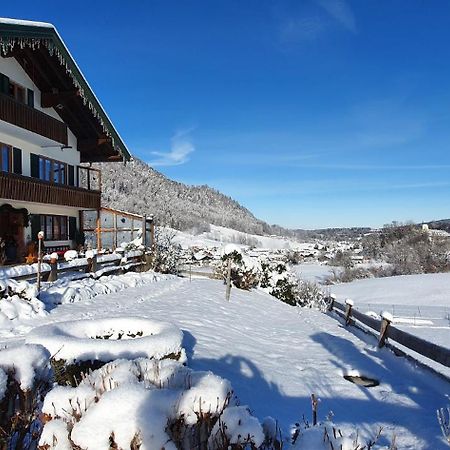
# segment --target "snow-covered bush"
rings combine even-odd
[[[50,365],[50,355],[46,349],[37,345],[17,345],[0,351],[0,448],[10,450],[36,448],[38,437],[40,433],[41,425],[39,418],[41,404],[41,398],[49,390],[52,376]]]
[[[241,249],[237,246],[233,244],[228,244],[222,251],[221,259],[216,269],[216,273],[225,280],[227,279],[229,261],[231,261],[231,281],[235,287],[247,290],[257,287],[260,281],[261,271],[261,266],[258,261],[243,255]]]
[[[236,407],[229,382],[209,372],[195,372],[178,362],[170,360],[157,361],[142,358],[131,361],[116,360],[87,375],[77,387],[56,387],[45,398],[43,412],[47,420],[40,441],[41,447],[47,450],[88,448],[98,450],[108,450],[112,448],[186,450],[194,448],[223,449],[215,440],[219,423],[226,423],[226,435],[229,443],[247,441],[256,448],[262,441],[262,429],[257,420],[251,417],[244,407]]]
[[[151,269],[157,272],[168,274],[179,274],[179,264],[181,248],[179,245],[174,242],[175,234],[174,232],[160,227],[156,227],[155,232],[155,239],[152,248]]]
[[[7,279],[5,280],[0,280],[0,325],[8,325],[9,321],[32,318],[38,316],[45,316],[46,314],[44,303],[36,298],[37,294],[37,290],[35,286],[25,281],[16,281],[12,279]]]
[[[262,271],[260,286],[270,294],[274,296],[280,300],[293,306],[298,305],[299,299],[299,293],[298,289],[299,283],[296,275],[290,271],[286,263],[282,261],[274,261],[266,260],[261,263]]]
[[[296,424],[293,430],[292,437],[292,443],[290,450],[379,450],[396,450],[395,441],[388,447],[377,444],[381,436],[382,432],[381,428],[367,441],[360,437],[357,430],[345,433],[337,426],[332,421],[332,412],[324,422],[320,422],[316,425],[311,425],[306,422],[302,424]]]
[[[316,308],[324,311],[327,307],[327,303],[325,295],[318,284],[310,281],[301,280],[299,284],[298,291],[298,296],[297,305],[303,307]]]

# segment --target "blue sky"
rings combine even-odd
[[[450,2],[443,0],[301,0],[293,1],[237,0],[179,1],[101,1],[57,2],[24,0],[2,5],[2,16],[47,21],[54,23],[133,154],[151,164],[171,178],[191,184],[207,184],[240,201],[261,219],[289,227],[307,228],[337,226],[378,226],[393,220],[427,220],[450,217]]]

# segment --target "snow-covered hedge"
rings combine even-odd
[[[45,304],[36,298],[37,292],[36,287],[24,281],[17,281],[10,279],[0,280],[0,326],[8,326],[9,322],[25,318],[27,319],[39,316],[44,316],[47,314],[45,310]]]
[[[182,332],[175,326],[169,323],[136,317],[117,317],[115,318],[79,320],[55,323],[35,328],[26,336],[26,342],[44,346],[53,356],[53,360],[63,360],[67,363],[76,363],[84,361],[93,361],[106,362],[120,358],[134,359],[140,357],[161,359],[169,357],[185,361],[186,357],[182,345]]]
[[[209,372],[195,372],[176,361],[162,360],[137,359],[132,361],[116,360],[91,373],[76,388],[57,386],[45,398],[43,412],[47,420],[39,444],[49,450],[82,448],[100,450],[109,450],[113,448],[125,448],[145,450],[162,448],[168,450],[197,448],[200,443],[204,449],[207,442],[210,450],[226,448],[233,443],[248,442],[256,448],[260,446],[264,438],[262,429],[256,419],[251,418],[246,408],[236,406],[232,399],[232,390],[229,382]],[[223,447],[221,439],[225,435],[227,447]]]
[[[39,420],[40,408],[40,400],[50,388],[52,373],[50,365],[50,353],[44,348],[37,345],[14,345],[8,348],[0,350],[0,422],[1,426],[0,439],[0,447],[13,450],[18,449],[31,449],[36,447],[40,432],[41,424]]]

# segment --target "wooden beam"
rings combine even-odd
[[[101,137],[97,138],[93,138],[79,139],[77,142],[77,147],[80,152],[88,152],[96,149],[100,146],[111,143],[111,138],[105,137]]]
[[[81,95],[78,89],[75,89],[67,91],[60,91],[57,89],[55,89],[55,92],[41,92],[41,107],[45,108],[56,107],[60,105],[64,106],[65,101],[73,97]]]

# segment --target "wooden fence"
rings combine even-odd
[[[421,355],[450,368],[450,349],[438,345],[427,341],[397,328],[392,325],[392,316],[388,314],[383,314],[382,319],[379,320],[369,316],[355,309],[352,301],[348,300],[343,304],[337,301],[334,297],[329,297],[329,311],[333,311],[345,320],[346,325],[354,325],[359,326],[363,325],[370,330],[377,332],[378,336],[378,344],[380,348],[386,345],[386,339],[397,343]]]
[[[45,262],[42,264],[41,277],[42,281],[55,281],[64,274],[71,273],[73,279],[82,278],[88,276],[100,277],[107,274],[124,273],[128,271],[141,271],[149,269],[150,258],[149,254],[141,252],[133,252],[131,255],[123,257],[115,254],[105,255],[96,255],[92,258],[80,258],[69,263],[55,261]],[[37,270],[32,272],[23,274],[12,274],[6,278],[17,280],[28,280],[32,281],[37,279]]]

